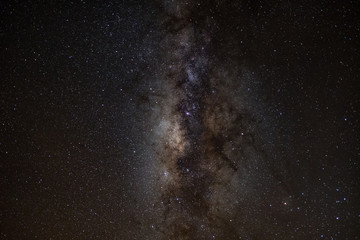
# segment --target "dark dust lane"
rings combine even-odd
[[[160,104],[162,110],[153,116],[158,122],[153,122],[157,128],[156,144],[157,152],[154,158],[158,163],[159,175],[153,187],[161,192],[157,199],[160,217],[156,227],[163,235],[164,239],[212,239],[218,237],[222,239],[236,238],[247,235],[244,226],[236,226],[242,219],[239,210],[246,207],[242,201],[251,201],[248,193],[242,191],[246,181],[253,181],[260,176],[264,178],[256,184],[263,184],[265,179],[273,181],[272,176],[265,169],[264,154],[261,141],[257,135],[256,128],[259,121],[247,106],[252,104],[240,96],[244,82],[253,80],[245,66],[238,66],[236,61],[227,61],[227,66],[219,62],[212,38],[216,27],[213,19],[196,12],[196,7],[180,3],[172,3],[165,9],[169,16],[163,24],[170,27],[179,26],[167,33],[162,43],[164,64],[160,81],[168,89]],[[252,174],[252,167],[259,169],[264,168],[255,176],[247,176]]]

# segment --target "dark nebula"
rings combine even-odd
[[[1,80],[0,177],[0,239],[189,239],[217,239],[222,240],[245,239],[359,239],[360,233],[360,140],[359,130],[360,92],[359,73],[360,51],[360,3],[353,1],[231,1],[226,0],[194,1],[171,0],[157,1],[80,1],[63,2],[1,2]]]

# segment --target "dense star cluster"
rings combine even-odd
[[[223,240],[246,239],[326,239],[331,240],[360,239],[360,82],[360,49],[360,3],[353,1],[258,1],[212,0],[190,1],[180,0],[130,1],[80,1],[57,2],[0,2],[1,89],[0,148],[0,239],[138,239],[181,240],[216,239]]]

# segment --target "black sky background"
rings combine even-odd
[[[149,161],[145,152],[151,147],[147,141],[151,99],[149,90],[163,61],[161,40],[169,33],[174,20],[170,20],[162,1],[113,1],[21,2],[0,2],[1,16],[0,44],[1,48],[0,189],[0,239],[157,239],[158,235],[153,235],[150,201],[151,191],[144,188],[149,172],[142,170]],[[359,114],[360,100],[359,67],[360,7],[357,1],[207,1],[193,2],[189,21],[201,29],[207,16],[212,18],[210,58],[230,70],[245,64],[256,80],[244,84],[244,91],[240,91],[253,114],[260,119],[259,129],[261,141],[266,145],[269,170],[288,195],[268,199],[271,207],[263,205],[256,210],[245,210],[247,218],[263,216],[270,219],[277,227],[267,226],[265,238],[256,227],[248,227],[247,239],[359,239],[360,220],[359,189],[360,177]],[[263,185],[264,192],[272,187]]]

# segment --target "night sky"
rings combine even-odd
[[[360,237],[360,1],[253,1],[219,0],[80,1],[0,1],[0,48],[1,52],[0,109],[0,239],[49,239],[188,240],[209,239],[230,240],[305,239],[352,240]]]

